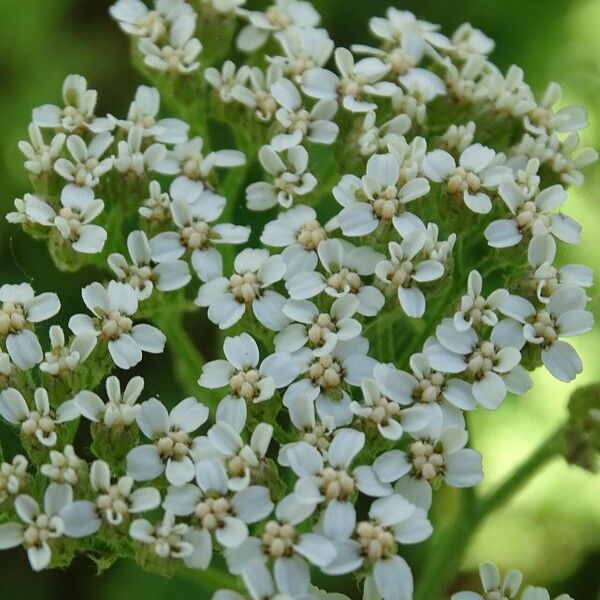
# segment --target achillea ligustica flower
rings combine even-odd
[[[337,48],[307,0],[277,0],[262,11],[246,9],[244,0],[156,0],[151,8],[139,0],[117,0],[109,12],[131,39],[134,58],[153,86],[139,86],[125,116],[97,116],[97,94],[79,74],[64,80],[61,105],[46,104],[33,110],[28,141],[19,144],[34,189],[17,199],[6,220],[47,243],[52,260],[64,271],[92,266],[96,280],[81,291],[90,314],[71,315],[68,332],[52,324],[49,350],[44,354],[35,329],[59,311],[58,297],[52,291],[37,295],[28,283],[0,286],[0,415],[19,433],[24,453],[0,464],[0,549],[24,545],[33,569],[67,565],[76,552],[92,550],[97,562],[128,556],[149,570],[208,569],[217,550],[225,555],[205,581],[215,600],[313,600],[345,597],[313,588],[311,576],[337,589],[333,577],[355,573],[367,600],[412,600],[416,583],[403,546],[424,542],[447,516],[428,517],[440,486],[475,487],[483,477],[482,457],[470,443],[465,411],[498,409],[508,394],[522,395],[533,386],[528,373],[541,363],[560,381],[572,381],[584,368],[575,348],[563,339],[590,331],[594,318],[586,308],[594,273],[582,264],[557,264],[558,246],[579,243],[581,226],[564,213],[568,184],[582,185],[585,169],[599,158],[593,149],[578,150],[580,130],[588,124],[584,108],[554,108],[562,90],[552,83],[539,101],[515,65],[503,75],[488,58],[495,42],[467,23],[448,37],[437,26],[395,8],[370,21],[372,44]],[[493,564],[480,567],[484,594],[458,592],[453,600],[516,598],[523,577],[512,570],[503,581]],[[126,382],[111,371],[136,367],[146,353],[161,354],[166,346],[174,367],[164,359]],[[525,588],[521,600],[550,600],[544,588]],[[81,448],[77,427],[90,425],[91,448]],[[162,113],[161,94],[178,110],[179,119]],[[429,563],[415,570],[423,577],[436,572]],[[138,403],[144,389],[153,397]],[[218,28],[218,44],[208,37]]]

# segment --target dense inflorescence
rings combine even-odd
[[[87,312],[70,316],[67,332],[53,324],[46,352],[38,337],[39,325],[60,312],[58,296],[23,283],[0,286],[0,414],[19,434],[24,451],[0,466],[0,549],[24,545],[34,570],[67,565],[76,553],[87,553],[104,566],[121,556],[135,557],[143,568],[169,573],[181,563],[193,569],[221,568],[225,590],[216,591],[215,600],[326,597],[311,585],[311,572],[334,577],[355,572],[366,599],[411,600],[414,578],[402,548],[428,539],[433,530],[428,514],[439,487],[472,488],[483,478],[481,454],[470,447],[464,412],[496,409],[509,394],[524,394],[532,385],[528,372],[542,365],[560,381],[571,382],[582,370],[581,360],[566,338],[590,331],[594,320],[586,308],[593,272],[582,264],[556,265],[557,244],[578,244],[581,226],[560,211],[567,198],[565,186],[583,184],[583,170],[598,159],[594,149],[578,149],[578,131],[587,125],[585,110],[575,106],[554,109],[562,90],[553,82],[538,100],[515,65],[504,74],[488,59],[495,43],[466,23],[448,38],[434,25],[395,8],[369,22],[374,44],[336,48],[309,1],[278,0],[262,12],[243,8],[244,0],[158,0],[151,9],[139,0],[117,0],[110,14],[131,38],[134,62],[156,87],[140,86],[125,118],[96,115],[97,94],[79,74],[64,80],[61,104],[34,108],[28,142],[19,143],[34,191],[17,200],[7,219],[46,244],[57,267],[69,272],[89,264],[104,275],[81,290]],[[155,398],[141,377],[127,374],[148,353],[161,354],[168,344],[176,380],[186,399]],[[496,568],[486,563],[481,570],[486,599],[514,597],[522,579],[512,571],[502,584]],[[181,320],[190,310],[204,314],[206,327],[190,330]],[[77,447],[76,430],[90,423],[91,448]],[[541,588],[527,588],[523,600],[550,598]],[[160,117],[160,98],[177,117]],[[466,591],[454,599],[482,597]]]

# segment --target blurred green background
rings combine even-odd
[[[108,16],[107,0],[0,0],[0,211],[3,215],[11,209],[13,199],[29,190],[16,141],[26,138],[31,108],[46,102],[59,102],[62,80],[67,73],[84,73],[92,87],[100,91],[99,113],[124,114],[140,79],[128,63],[128,41]],[[600,599],[600,479],[556,460],[539,473],[511,504],[496,512],[476,535],[466,556],[464,583],[471,582],[476,565],[483,560],[493,560],[502,568],[520,568],[530,582],[547,585],[556,593],[568,591],[578,600]],[[592,126],[582,134],[584,145],[600,146],[600,0],[463,0],[454,3],[441,0],[406,0],[395,5],[441,25],[446,34],[467,20],[497,40],[493,59],[504,71],[512,62],[522,66],[533,89],[540,95],[549,79],[560,82],[565,92],[563,102],[586,105]],[[600,379],[600,327],[575,343],[585,362],[584,374],[573,385],[560,384],[544,373],[535,373],[535,389],[524,398],[507,400],[496,413],[478,412],[472,420],[473,444],[483,453],[486,478],[480,487],[487,489],[513,469],[565,416],[567,398],[577,386]],[[91,563],[80,558],[68,572],[30,573],[23,551],[0,553],[0,596],[49,599],[70,597],[84,600],[113,599],[204,598],[193,582],[177,579],[168,581],[143,573],[132,564],[120,563],[98,578]],[[30,280],[37,290],[59,289],[63,303],[62,318],[80,308],[79,291],[82,282],[90,282],[92,272],[66,277],[56,271],[42,247],[0,219],[0,283]],[[562,261],[587,263],[600,273],[600,192],[600,169],[588,170],[585,188],[573,190],[566,212],[584,224],[582,245],[563,253]],[[367,23],[369,16],[383,13],[390,0],[313,0],[338,46],[368,40]],[[597,288],[592,291],[594,314],[600,318]],[[152,359],[144,367],[152,369]]]

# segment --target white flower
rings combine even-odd
[[[236,492],[248,488],[251,482],[254,470],[263,465],[267,451],[272,439],[273,426],[266,423],[260,423],[253,429],[249,444],[246,444],[233,425],[238,425],[238,423],[218,420],[214,426],[210,428],[205,438],[200,438],[196,446],[192,451],[197,464],[207,459],[217,458],[225,465],[228,478],[227,485],[230,490]]]
[[[217,410],[216,419],[221,421],[221,415],[227,413],[231,416],[240,411],[238,416],[239,426],[235,428],[241,431],[246,421],[246,403],[257,404],[271,399],[277,390],[288,386],[301,371],[286,352],[277,352],[265,358],[259,366],[259,349],[254,339],[247,332],[237,336],[224,338],[223,348],[226,360],[220,359],[208,362],[203,366],[198,385],[210,389],[218,389],[228,386],[230,393],[221,401]]]
[[[243,165],[246,161],[244,154],[236,150],[219,150],[203,155],[204,139],[198,136],[174,146],[173,150],[168,151],[165,157],[156,167],[157,172],[169,175],[180,175],[192,181],[199,181],[206,187],[213,189],[207,182],[214,168],[230,168]]]
[[[408,115],[410,119],[420,125],[424,125],[427,118],[427,104],[439,96],[446,95],[447,91],[446,86],[441,78],[428,70],[420,68],[414,68],[400,76],[398,80],[402,87],[395,91],[392,97],[392,106],[394,113],[399,113]]]
[[[132,174],[138,177],[142,176],[148,171],[158,171],[158,166],[165,157],[167,153],[166,147],[160,143],[154,143],[142,150],[144,138],[145,129],[138,125],[134,125],[129,128],[127,136],[127,141],[121,139],[117,145],[117,155],[112,157],[114,167],[118,172]]]
[[[350,294],[355,295],[358,301],[357,313],[366,316],[375,316],[383,306],[385,300],[381,291],[369,283],[378,263],[384,259],[384,255],[367,246],[355,246],[342,239],[329,239],[320,243],[318,247],[318,255],[322,266],[325,271],[324,278],[324,292],[329,296],[337,298]],[[301,281],[300,275],[297,281]]]
[[[465,60],[471,55],[488,55],[494,50],[495,42],[481,31],[473,27],[468,23],[462,23],[455,31],[452,36],[451,40],[453,48],[451,52],[459,57],[460,59]]]
[[[357,310],[358,304],[357,296],[347,295],[336,299],[328,310],[321,310],[314,304],[307,300],[290,300],[283,306],[283,313],[293,322],[276,335],[274,342],[276,350],[293,353],[307,346],[316,358],[331,353],[339,341],[347,341],[359,336],[362,330],[362,325],[353,317]]]
[[[112,158],[101,158],[112,143],[114,138],[109,132],[103,132],[94,136],[88,144],[78,135],[71,135],[67,138],[66,145],[73,160],[62,158],[57,159],[54,166],[55,171],[65,180],[78,186],[92,188],[98,185],[102,176],[112,169],[113,163]]]
[[[408,447],[406,452],[398,449],[390,450],[379,455],[375,460],[372,467],[378,478],[385,483],[400,481],[396,489],[408,497],[418,500],[418,505],[428,511],[432,495],[431,486],[439,484],[442,480],[452,487],[471,487],[479,483],[483,476],[480,453],[465,447],[468,437],[467,431],[462,427],[455,425],[440,427],[439,421],[427,429],[422,431]]]
[[[508,291],[504,289],[495,289],[487,298],[482,295],[483,280],[479,272],[474,270],[469,273],[468,280],[468,293],[461,298],[460,310],[454,314],[453,321],[455,328],[459,331],[464,331],[472,327],[476,328],[481,324],[492,327],[498,322],[498,318],[495,312],[509,297]]]
[[[501,308],[501,312],[512,319],[503,325],[502,337],[519,348],[526,342],[540,347],[542,361],[550,373],[561,381],[570,382],[584,369],[581,360],[573,346],[558,338],[581,335],[591,330],[594,322],[593,315],[588,311],[584,310],[587,303],[587,296],[582,288],[571,286],[564,286],[555,291],[542,309],[537,310],[532,303],[522,297],[511,295]],[[522,328],[515,325],[522,323]],[[502,326],[502,321],[497,327]]]
[[[0,337],[4,340],[8,354],[17,367],[24,370],[32,367],[42,361],[43,357],[41,346],[33,330],[34,324],[44,321],[57,314],[60,309],[60,302],[56,293],[48,292],[36,295],[30,284],[24,283],[20,284],[5,284],[0,287]]]
[[[49,227],[55,227],[62,238],[77,252],[87,254],[96,254],[102,251],[107,237],[107,231],[101,227],[90,223],[101,214],[104,209],[104,201],[95,198],[94,191],[89,187],[80,187],[73,184],[69,184],[62,188],[60,200],[61,206],[57,211],[51,206],[37,197],[30,196],[26,199],[25,206],[26,213],[31,221]]]
[[[114,484],[111,480],[110,466],[102,460],[96,460],[90,466],[90,484],[95,494],[94,500],[97,512],[103,521],[112,526],[119,526],[132,515],[153,510],[161,504],[161,497],[159,491],[152,487],[142,487],[134,490],[134,481],[132,477],[126,475],[119,478]]]
[[[439,138],[438,143],[442,148],[450,153],[462,153],[465,149],[473,144],[476,130],[476,125],[474,121],[471,121],[464,125],[450,125],[444,134]]]
[[[303,74],[309,69],[316,67],[323,67],[328,61],[334,49],[334,43],[325,29],[291,27],[274,34],[283,51],[284,56],[271,56],[266,58],[272,63],[277,65],[286,76],[293,78],[296,83],[301,84]]]
[[[250,67],[244,65],[238,69],[231,60],[227,60],[223,64],[220,71],[214,67],[207,68],[204,72],[204,76],[206,80],[218,93],[221,100],[225,103],[229,103],[234,100],[233,89],[237,86],[245,86],[247,80],[250,74]]]
[[[145,232],[138,230],[134,230],[127,236],[127,248],[132,261],[130,265],[122,254],[114,253],[108,256],[108,264],[115,274],[118,280],[131,286],[140,301],[144,300],[150,297],[155,287],[161,291],[170,291],[184,287],[191,279],[187,262],[180,260],[166,261],[156,265],[152,265],[151,247]]]
[[[7,549],[22,545],[27,549],[28,559],[33,570],[38,571],[42,570],[49,566],[52,558],[52,543],[63,536],[76,537],[85,537],[95,531],[97,518],[91,508],[91,503],[87,503],[78,510],[67,514],[66,510],[73,501],[73,490],[69,485],[52,483],[46,488],[44,495],[44,511],[31,496],[25,495],[18,496],[15,502],[15,510],[22,523],[10,522],[0,525],[0,548]]]
[[[77,335],[91,333],[107,343],[110,354],[116,365],[124,369],[129,369],[141,361],[143,351],[157,354],[163,351],[166,339],[163,333],[153,326],[146,324],[134,324],[131,317],[138,309],[138,299],[132,287],[126,284],[110,281],[107,288],[96,281],[82,289],[82,297],[88,309],[93,313],[94,317],[83,314],[73,315],[69,321],[69,328]]]
[[[212,556],[212,536],[223,548],[236,548],[248,538],[248,525],[263,520],[272,512],[274,505],[271,500],[269,490],[261,486],[250,486],[231,495],[228,485],[228,478],[224,465],[217,459],[209,459],[197,463],[197,485],[169,486],[162,507],[178,516],[189,516],[193,525],[199,529],[208,533],[206,552]]]
[[[247,248],[237,255],[234,262],[234,274],[229,278],[223,277],[223,266],[220,254],[209,256],[210,262],[205,272],[212,274],[212,279],[205,278],[206,283],[200,287],[196,301],[197,306],[208,307],[208,317],[222,329],[230,327],[240,320],[246,311],[247,306],[251,305],[254,316],[267,328],[276,331],[280,330],[289,322],[282,311],[285,299],[282,295],[268,288],[282,279],[285,273],[285,264],[280,255],[270,256],[268,250]]]
[[[30,482],[30,476],[27,472],[28,464],[27,458],[21,454],[17,454],[13,458],[11,462],[0,462],[0,505],[10,500],[14,500],[27,486]]]
[[[281,78],[271,86],[271,93],[280,106],[275,116],[284,132],[274,136],[271,142],[271,147],[277,152],[284,151],[302,143],[305,137],[310,142],[330,145],[335,141],[339,132],[339,127],[332,120],[337,111],[337,103],[333,100],[319,100],[310,111],[305,108],[300,94],[297,88],[289,79]]]
[[[522,597],[521,595],[521,600],[551,600],[550,594],[545,588],[528,586],[524,591]],[[556,600],[574,600],[570,595],[566,594],[561,594],[554,599]]]
[[[439,261],[419,256],[425,245],[426,237],[423,232],[413,231],[404,238],[400,244],[391,241],[388,246],[390,258],[379,262],[376,266],[375,273],[386,288],[387,294],[396,293],[403,311],[410,317],[419,318],[424,315],[426,307],[426,300],[422,291],[417,287],[415,283],[428,283],[441,278],[444,274],[444,265]]]
[[[326,504],[323,514],[323,530],[326,536],[332,539],[343,538],[345,529],[352,529],[356,521],[356,514],[353,500],[358,490],[370,496],[386,496],[393,492],[391,485],[381,484],[376,487],[371,485],[361,486],[364,480],[360,475],[361,466],[350,470],[350,465],[363,448],[365,441],[365,434],[351,429],[338,429],[327,452],[327,462],[325,463],[321,454],[315,447],[303,441],[292,444],[285,454],[285,458],[294,472],[299,478],[294,485],[294,494],[301,503],[311,505],[314,510],[321,502]]]
[[[337,427],[351,424],[354,415],[351,410],[351,397],[345,389],[346,385],[359,386],[364,379],[372,375],[376,361],[367,355],[369,343],[366,338],[359,336],[347,341],[339,341],[329,353],[316,357],[308,347],[295,353],[295,358],[301,366],[304,378],[290,385],[283,395],[283,403],[291,412],[298,395],[303,395],[314,401],[319,415],[322,419],[331,418]]]
[[[307,150],[302,146],[294,146],[287,151],[287,164],[271,146],[263,145],[259,151],[259,159],[263,168],[274,178],[272,183],[262,181],[253,183],[246,188],[246,199],[249,209],[258,211],[265,210],[279,205],[284,208],[290,208],[296,199],[309,193],[317,186],[317,179],[307,170],[309,157]]]
[[[166,510],[162,520],[154,524],[144,519],[137,519],[130,524],[129,531],[129,537],[145,545],[157,556],[162,559],[174,558],[183,560],[187,567],[197,569],[206,569],[210,563],[211,554],[207,553],[210,543],[209,534],[205,531],[194,528],[185,523],[176,523],[174,515]]]
[[[11,361],[9,354],[0,350],[0,384],[2,388],[9,387],[14,383],[14,376],[17,375],[17,369]]]
[[[559,212],[551,212],[562,207],[567,198],[567,194],[562,185],[557,184],[540,191],[532,200],[523,188],[512,182],[505,182],[500,185],[498,191],[502,199],[513,215],[512,219],[502,219],[492,222],[485,230],[485,236],[490,246],[500,248],[513,246],[517,244],[525,237],[527,239],[536,234],[550,233],[562,241],[571,244],[579,244],[581,226],[569,217]]]
[[[156,40],[166,37],[169,25],[181,14],[194,15],[192,7],[183,0],[156,0],[151,10],[140,0],[118,0],[109,9],[111,16],[118,21],[120,27],[125,33],[138,37],[145,37]]]
[[[296,568],[298,561],[280,562],[275,566],[273,576],[265,564],[257,560],[251,560],[241,573],[244,584],[250,595],[251,600],[316,600],[315,596],[310,592],[310,573],[304,569],[300,570]],[[212,596],[212,600],[246,600],[245,597],[236,592],[225,590],[219,590]],[[302,576],[298,577],[299,572]]]
[[[409,407],[417,398],[415,392],[418,385],[415,379],[408,374],[395,368],[392,363],[375,365],[373,372],[373,377],[366,378],[361,382],[362,402],[352,401],[350,408],[354,414],[366,420],[368,424],[376,426],[381,436],[386,439],[395,441],[401,438],[404,431],[415,432],[427,425],[430,418],[428,410],[422,406]]]
[[[557,82],[551,82],[548,86],[539,104],[528,113],[524,118],[524,125],[526,130],[534,135],[554,131],[568,133],[584,129],[588,126],[587,112],[583,107],[572,105],[564,107],[555,113],[551,106],[559,101],[562,95],[562,88]]]
[[[536,104],[530,87],[524,80],[524,71],[513,64],[508,70],[506,76],[502,75],[498,69],[491,69],[482,79],[477,90],[477,96],[491,103],[495,110],[511,117],[517,118],[525,115],[535,108]]]
[[[253,11],[239,9],[237,13],[248,20],[249,24],[240,31],[236,39],[236,46],[244,52],[251,53],[265,44],[273,32],[285,30],[292,27],[311,28],[315,27],[319,24],[320,16],[310,2],[302,0],[275,0],[275,3],[268,7],[265,12]]]
[[[54,450],[50,450],[49,455],[50,463],[41,464],[40,471],[47,478],[56,483],[65,483],[75,487],[80,480],[81,475],[87,471],[87,465],[86,461],[77,456],[72,445],[65,445],[63,451]]]
[[[282,77],[282,69],[277,63],[273,63],[263,72],[259,67],[251,67],[248,73],[247,81],[242,84],[234,85],[232,89],[232,97],[238,102],[254,110],[255,117],[262,122],[269,122],[273,117],[278,108],[278,104],[271,92],[271,86]]]
[[[401,11],[393,7],[389,7],[386,12],[386,18],[376,17],[371,18],[369,22],[369,27],[374,35],[386,42],[397,44],[402,42],[403,38],[407,33],[421,38],[432,46],[440,49],[449,50],[453,47],[448,38],[437,31],[440,26],[416,18],[414,14],[408,11]]]
[[[376,125],[376,113],[370,110],[365,116],[362,127],[363,132],[358,141],[360,148],[361,155],[367,157],[376,154],[387,152],[390,141],[405,134],[410,128],[412,123],[410,117],[405,114],[399,114],[380,125]]]
[[[531,276],[531,283],[535,288],[538,300],[546,304],[552,294],[562,286],[573,286],[588,288],[593,284],[593,272],[591,268],[578,264],[568,264],[558,268],[553,265],[556,252],[556,243],[553,237],[547,234],[533,235],[528,247],[528,261],[532,269]]]
[[[26,213],[26,205],[30,198],[36,198],[33,194],[26,193],[22,198],[16,198],[14,201],[14,206],[15,210],[7,213],[5,217],[8,222],[14,224],[19,224],[32,223],[31,219],[30,219]]]
[[[19,149],[26,158],[24,165],[26,170],[37,176],[53,173],[55,162],[60,155],[66,139],[66,134],[61,132],[53,136],[49,144],[45,143],[44,139],[39,127],[32,122],[29,126],[29,135],[31,142],[23,141],[19,141],[18,145]]]
[[[181,401],[169,412],[159,400],[152,398],[142,403],[136,418],[139,427],[146,437],[152,440],[153,444],[143,444],[132,449],[127,456],[127,473],[137,481],[146,481],[158,478],[164,471],[168,481],[174,485],[181,485],[192,480],[195,473],[194,463],[191,457],[191,451],[194,440],[190,435],[208,420],[208,409],[194,398],[190,397]]]
[[[163,223],[170,220],[171,216],[170,209],[170,198],[168,192],[162,192],[159,181],[154,180],[149,183],[149,197],[144,200],[138,211],[143,218],[155,223]]]
[[[52,349],[44,354],[44,359],[39,366],[40,370],[50,375],[61,377],[77,371],[79,367],[90,355],[96,344],[96,339],[94,335],[88,334],[74,335],[67,346],[63,329],[58,326],[54,325],[50,327],[49,334]]]
[[[488,190],[495,190],[503,182],[512,179],[512,170],[498,163],[502,155],[496,155],[494,150],[480,144],[472,144],[461,153],[458,166],[453,157],[443,150],[434,150],[426,155],[423,161],[423,170],[426,177],[435,182],[444,182],[447,193],[452,196],[458,196],[462,198],[469,209],[476,213],[483,214],[490,212],[492,205]]]
[[[446,373],[464,373],[472,384],[473,395],[479,404],[494,411],[504,399],[508,390],[521,394],[532,386],[525,373],[518,368],[521,358],[520,349],[524,343],[512,338],[512,332],[506,332],[505,325],[499,324],[495,325],[491,332],[488,340],[480,339],[475,330],[471,328],[458,331],[455,327],[452,319],[444,319],[436,329],[437,342],[426,346],[424,352],[434,369]],[[525,376],[524,389],[520,389],[515,379],[518,375]],[[504,303],[500,309],[504,314]]]
[[[108,428],[119,430],[129,426],[135,421],[140,409],[140,405],[136,403],[144,389],[144,379],[138,375],[129,380],[124,390],[121,390],[121,385],[117,377],[109,376],[105,383],[108,402],[104,402],[98,395],[91,391],[83,390],[77,393],[73,399],[83,416],[93,422],[102,422]]]
[[[336,532],[337,536],[335,545],[337,552],[336,558],[322,570],[327,573],[334,575],[349,573],[359,569],[366,562],[372,570],[373,580],[377,593],[385,600],[411,600],[413,592],[413,578],[410,568],[404,559],[397,555],[397,544],[412,544],[422,541],[431,535],[432,529],[424,510],[416,507],[399,494],[392,494],[374,501],[369,510],[369,519],[358,523],[343,522]]]
[[[500,597],[511,599],[516,597],[523,579],[521,572],[514,570],[509,571],[502,582],[500,573],[494,563],[482,563],[479,568],[480,577],[482,585],[486,598],[496,595]],[[453,595],[451,600],[484,600],[484,597],[473,592],[460,592]]]
[[[126,120],[114,119],[115,123],[126,132],[130,131],[133,126],[141,127],[143,137],[151,137],[157,142],[167,144],[173,144],[185,142],[188,138],[189,125],[180,119],[171,118],[157,119],[160,107],[160,92],[155,88],[141,85],[137,88],[134,101],[130,105]]]
[[[63,100],[65,104],[64,108],[51,104],[47,104],[34,109],[32,113],[32,125],[42,128],[60,129],[68,133],[78,132],[83,134],[89,131],[96,133],[106,132],[112,129],[112,122],[107,118],[95,118],[94,111],[97,99],[97,90],[87,89],[87,80],[82,76],[73,74],[66,77],[63,83],[62,90]]]
[[[282,255],[289,271],[304,270],[304,266],[313,269],[317,262],[317,255],[316,251],[320,243],[327,238],[327,232],[317,219],[316,211],[311,207],[300,204],[278,214],[276,219],[267,223],[264,228],[260,240],[264,245],[285,248]]]
[[[238,547],[225,549],[224,553],[230,573],[240,575],[248,565],[248,556],[263,564],[272,559],[275,571],[286,570],[290,578],[301,581],[310,580],[308,561],[322,569],[335,558],[335,548],[333,543],[321,535],[310,531],[302,533],[296,528],[312,514],[312,505],[302,504],[293,493],[282,499],[277,505],[275,511],[276,519],[267,522],[261,538],[249,537]]]
[[[345,235],[352,237],[367,235],[375,231],[378,226],[396,226],[396,222],[406,211],[405,205],[428,194],[430,190],[429,182],[424,177],[416,177],[406,181],[402,176],[399,162],[393,154],[372,155],[367,162],[366,175],[360,179],[352,175],[345,175],[333,191],[335,198],[343,207],[337,218]]]
[[[188,74],[198,69],[200,64],[197,58],[202,50],[202,44],[197,38],[193,37],[196,25],[196,14],[192,11],[191,13],[183,12],[169,24],[167,39],[154,41],[149,38],[141,38],[138,43],[138,48],[143,56],[144,64],[153,69],[173,75]]]
[[[9,388],[0,392],[0,415],[10,423],[18,426],[25,437],[35,438],[40,445],[47,447],[52,447],[56,445],[58,439],[56,430],[60,424],[79,418],[79,410],[74,401],[70,400],[60,404],[56,410],[51,409],[47,390],[43,388],[37,388],[34,393],[34,400],[35,408],[30,409],[23,395],[17,389]]]
[[[156,267],[169,283],[182,283],[184,270],[183,266],[178,267],[177,272],[173,273],[173,264],[188,264],[182,261],[174,262],[186,253],[190,252],[193,266],[201,279],[208,279],[214,276],[216,266],[221,260],[220,254],[214,246],[221,244],[242,244],[248,240],[251,228],[227,223],[214,224],[225,210],[226,199],[202,188],[202,184],[178,177],[171,185],[170,191],[172,199],[170,210],[174,224],[178,227],[178,231],[161,232],[152,238],[148,244],[153,261],[166,265]]]
[[[246,0],[200,0],[201,4],[208,5],[210,9],[212,9],[220,13],[225,14],[233,12],[238,8],[246,3]]]
[[[390,64],[386,65],[379,58],[369,57],[355,62],[351,52],[345,48],[336,48],[334,55],[335,60],[340,76],[320,67],[310,69],[305,72],[302,79],[302,88],[305,94],[318,99],[335,100],[340,97],[344,108],[352,112],[362,113],[377,109],[377,104],[369,100],[371,96],[390,97],[398,89],[397,85],[390,82],[381,81],[390,70]]]

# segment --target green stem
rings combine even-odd
[[[187,333],[183,321],[183,314],[176,314],[169,311],[159,312],[152,316],[157,325],[167,337],[167,343],[171,353],[177,380],[186,393],[196,396],[200,389],[197,382],[200,376],[204,362],[204,358]]]
[[[243,587],[238,579],[224,570],[218,569],[213,566],[201,571],[184,568],[177,571],[178,576],[189,581],[200,585],[205,591],[212,592],[222,589],[234,590],[239,591],[243,591]]]
[[[423,571],[414,596],[414,600],[440,600],[454,580],[468,546],[468,543],[486,517],[513,497],[543,466],[560,453],[561,447],[561,427],[544,440],[533,453],[508,476],[505,480],[489,493],[480,499],[476,499],[471,490],[465,490],[459,511],[452,526],[441,529],[431,544],[426,561],[427,569]]]

